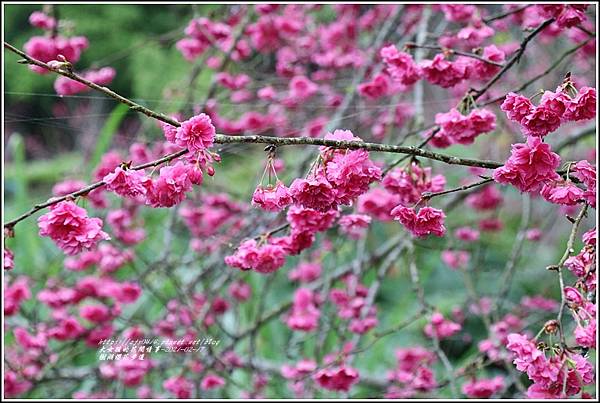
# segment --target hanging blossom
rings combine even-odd
[[[516,187],[522,192],[538,192],[547,181],[561,179],[555,170],[560,165],[560,158],[556,153],[552,152],[549,145],[542,142],[540,138],[529,136],[527,140],[526,144],[513,144],[510,157],[503,166],[494,170],[493,177],[496,182],[505,184],[508,183]]]
[[[424,237],[431,234],[441,237],[445,235],[446,229],[444,225],[445,213],[441,210],[430,207],[421,207],[417,213],[413,208],[406,207],[402,205],[397,205],[391,212],[391,214],[395,220],[400,221],[415,237]]]
[[[242,270],[253,270],[265,274],[273,272],[279,269],[285,264],[286,250],[280,245],[269,243],[259,246],[254,239],[250,239],[241,244],[234,254],[225,257],[225,263],[230,266],[238,268]]]
[[[324,212],[312,209],[292,205],[288,210],[286,218],[292,230],[289,237],[280,238],[278,241],[290,254],[297,254],[311,245],[314,240],[314,233],[325,231],[331,227],[340,214],[337,210],[331,210]]]
[[[589,163],[589,162],[585,160],[581,160],[576,163],[572,168],[573,176],[581,180],[586,187],[583,196],[590,205],[595,208],[596,206],[596,168]]]
[[[3,247],[3,269],[6,270],[12,270],[14,267],[14,256],[13,252],[9,249],[5,247],[4,249]]]
[[[355,288],[354,295],[350,294],[349,290],[335,288],[330,291],[330,298],[337,307],[338,311],[337,313],[339,318],[344,320],[348,320],[348,330],[353,333],[358,334],[364,334],[375,327],[378,323],[376,306],[372,305],[367,307],[368,288],[359,283],[355,276],[348,276],[343,279],[347,289],[350,288],[350,284],[354,282]]]
[[[432,313],[431,322],[427,324],[424,329],[424,333],[430,338],[437,337],[438,339],[442,339],[450,337],[458,332],[462,329],[462,326],[459,324],[444,318],[442,314],[438,312]]]
[[[510,92],[502,103],[501,108],[506,114],[509,119],[518,122],[526,135],[542,137],[558,129],[563,122],[593,119],[596,115],[596,89],[589,87],[582,87],[574,98],[570,97],[566,90],[567,86],[563,85],[554,92],[545,90],[537,107],[527,97]],[[573,86],[569,81],[567,85]]]
[[[578,254],[570,257],[565,261],[564,266],[578,278],[578,282],[583,288],[585,292],[594,291],[596,288],[596,273],[595,269],[596,259],[596,252],[595,248],[596,244],[596,229],[594,228],[583,235],[584,246]]]
[[[398,196],[401,204],[405,206],[410,206],[420,201],[423,193],[428,192],[438,192],[444,190],[446,179],[442,174],[432,175],[432,167],[422,167],[416,162],[412,162],[406,167],[398,168],[394,168],[389,171],[382,182],[384,188]]]
[[[49,236],[67,255],[74,255],[86,249],[90,249],[96,246],[99,241],[110,239],[109,235],[102,230],[102,220],[99,218],[89,218],[86,210],[78,206],[73,201],[62,201],[50,207],[50,211],[38,218],[39,234],[42,236]]]
[[[419,66],[415,62],[411,55],[407,53],[399,51],[394,44],[381,48],[380,55],[385,65],[385,71],[396,81],[404,85],[409,85],[413,84],[420,79],[422,74]]]
[[[357,370],[351,367],[344,365],[339,366],[322,369],[315,374],[313,378],[319,386],[325,389],[333,391],[349,391],[353,384],[359,381],[359,374]]]
[[[337,221],[340,227],[341,232],[348,235],[352,239],[358,239],[362,238],[366,234],[366,230],[371,222],[372,218],[368,215],[360,214],[350,214],[342,217]]]
[[[146,188],[146,204],[156,207],[171,207],[182,202],[185,198],[185,193],[191,190],[193,184],[202,184],[202,172],[191,165],[185,164],[181,161],[179,161],[171,166],[162,167],[158,178],[148,181],[142,182]]]
[[[469,78],[469,71],[470,63],[467,58],[460,57],[455,61],[447,61],[445,54],[436,54],[433,60],[425,60],[420,63],[420,67],[423,73],[424,78],[432,84],[441,86],[443,88],[449,88],[454,86],[464,80]]]
[[[54,84],[55,91],[59,95],[67,96],[89,91],[92,89],[85,84],[76,81],[64,76],[58,76]],[[87,80],[99,85],[107,85],[111,83],[116,74],[115,68],[105,67],[100,69],[87,71],[82,73],[81,76]]]
[[[257,206],[266,211],[270,211],[274,212],[281,211],[293,202],[293,198],[289,188],[284,185],[282,181],[278,178],[274,163],[274,158],[272,154],[270,154],[264,171],[260,183],[253,194],[252,201],[252,206]],[[269,177],[269,182],[267,186],[263,186],[263,181],[268,171]],[[274,174],[276,182],[274,186],[271,183],[271,174]]]
[[[504,378],[501,376],[496,376],[496,377],[489,379],[482,378],[478,379],[474,378],[462,385],[462,392],[467,396],[471,398],[485,399],[489,399],[490,397],[504,389]]]
[[[583,386],[593,383],[595,378],[593,366],[581,355],[564,351],[549,358],[545,356],[544,352],[538,349],[534,341],[521,334],[513,333],[508,335],[507,349],[513,353],[515,358],[513,362],[518,370],[527,374],[530,380],[534,382],[528,389],[527,394],[528,398],[563,398],[578,394]]]
[[[317,329],[319,323],[320,313],[319,306],[321,302],[316,293],[307,288],[300,288],[295,292],[294,296],[292,308],[285,321],[288,327],[293,330],[309,332]]]
[[[352,205],[354,199],[367,192],[371,183],[381,180],[381,169],[369,159],[369,153],[364,150],[353,150],[342,153],[334,153],[332,158],[326,162],[326,176],[328,181],[335,188],[335,199],[337,203],[344,205]]]
[[[181,122],[181,126],[177,128],[174,141],[175,144],[181,147],[187,148],[192,153],[204,151],[213,146],[216,131],[209,116],[203,113]]]
[[[261,185],[258,186],[255,191],[252,198],[252,205],[258,206],[264,210],[274,212],[282,210],[292,203],[293,201],[290,191],[282,182],[278,180],[275,186],[269,185],[265,187]]]
[[[296,204],[307,208],[311,208],[320,211],[326,211],[337,208],[338,204],[351,205],[357,197],[367,192],[370,184],[381,179],[381,169],[369,159],[369,153],[364,150],[339,150],[322,146],[320,150],[320,159],[324,164],[314,168],[307,179],[295,179],[290,186],[290,191]],[[349,130],[337,130],[332,133],[328,133],[324,138],[330,140],[355,141],[362,141],[359,137],[355,137]]]
[[[105,188],[110,191],[114,191],[117,194],[124,197],[135,198],[146,195],[147,183],[152,180],[148,177],[140,170],[123,169],[123,167],[117,167],[113,172],[105,176],[102,180],[106,183]]]
[[[551,181],[543,185],[540,193],[546,200],[552,203],[572,206],[576,204],[584,198],[584,190],[578,187],[572,182],[568,180],[561,180],[559,181]]]
[[[573,317],[577,325],[574,331],[575,340],[579,346],[596,349],[596,333],[597,329],[596,312],[596,304],[584,297],[587,286],[584,282],[576,287],[565,287],[564,290],[566,305],[570,310]]]
[[[467,145],[472,144],[478,135],[496,130],[496,118],[494,114],[486,109],[473,109],[468,115],[464,115],[454,108],[448,112],[435,114],[435,122],[440,128],[438,135],[443,136],[449,139],[451,144],[462,144]]]
[[[397,367],[393,370],[388,372],[387,377],[391,384],[388,388],[384,397],[388,399],[405,399],[410,398],[420,393],[425,393],[431,391],[437,387],[437,382],[431,366],[436,360],[435,354],[420,346],[397,349],[395,353],[397,361]]]
[[[295,203],[303,207],[313,209],[324,212],[337,208],[336,197],[336,191],[321,171],[315,175],[310,176],[306,179],[295,179],[292,183],[289,189]]]

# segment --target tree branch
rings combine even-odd
[[[476,59],[489,64],[494,65],[498,67],[505,67],[502,63],[495,62],[473,53],[447,48],[439,46],[432,45],[418,44],[409,42],[404,45],[408,48],[420,48],[425,49],[436,50],[441,51],[445,53],[455,54],[471,58]]]

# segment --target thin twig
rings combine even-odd
[[[485,58],[479,55],[472,53],[434,45],[420,44],[409,42],[405,44],[405,47],[409,49],[414,48],[419,48],[423,49],[436,50],[451,54],[455,54],[479,60],[486,63],[499,67],[504,67],[503,63],[499,63]]]
[[[566,296],[564,290],[565,286],[564,285],[563,270],[564,264],[570,255],[574,253],[573,247],[580,224],[588,209],[589,205],[586,203],[581,210],[573,222],[573,224],[567,243],[566,249],[556,267],[557,267],[561,297],[560,305],[556,320],[558,321],[561,340],[561,344],[565,346],[565,339],[562,322],[563,311],[566,304]]]
[[[554,18],[552,18],[547,20],[541,24],[534,30],[526,36],[522,41],[519,48],[511,58],[498,73],[487,82],[481,89],[477,90],[472,89],[471,93],[475,101],[479,98],[495,83],[516,63],[519,61],[524,52],[526,48],[528,43],[536,36],[547,27],[554,22]]]

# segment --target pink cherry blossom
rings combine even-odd
[[[173,165],[162,167],[158,178],[143,183],[146,188],[146,204],[156,207],[171,207],[182,202],[185,198],[185,193],[192,189],[192,168],[180,161]]]
[[[424,331],[427,336],[431,338],[435,336],[439,339],[442,339],[450,337],[458,332],[462,329],[461,325],[444,318],[442,314],[438,312],[436,312],[432,315],[430,323],[425,326]]]
[[[342,232],[349,235],[353,239],[358,239],[364,236],[365,230],[371,222],[371,217],[367,215],[359,214],[349,214],[351,215],[346,215],[340,218],[338,222],[340,226]]]
[[[314,262],[301,262],[297,267],[289,272],[288,278],[293,281],[297,281],[305,283],[308,283],[318,279],[321,276],[322,268],[321,264]]]
[[[480,235],[479,231],[475,229],[468,227],[460,227],[455,230],[454,235],[459,239],[466,242],[473,242],[478,240]]]
[[[353,200],[367,191],[370,184],[381,179],[381,169],[369,159],[369,153],[364,150],[353,150],[342,154],[336,152],[326,165],[326,177],[335,192],[335,200],[340,204],[351,205]]]
[[[216,389],[220,388],[225,385],[225,380],[219,376],[218,376],[214,374],[207,374],[202,380],[200,386],[202,390],[209,390]]]
[[[290,191],[281,181],[277,181],[275,188],[270,185],[266,187],[258,186],[255,191],[252,198],[252,204],[261,208],[266,211],[280,211],[289,205],[293,202]]]
[[[295,179],[290,186],[290,192],[295,202],[302,207],[309,208],[324,212],[337,208],[336,197],[336,191],[328,180],[322,175],[318,175],[318,176],[306,179]]]
[[[497,376],[490,379],[474,379],[464,384],[463,383],[462,392],[466,395],[471,398],[488,399],[493,395],[501,391],[504,387],[504,380],[501,376]]]
[[[92,218],[88,217],[86,210],[78,206],[73,201],[62,201],[50,207],[50,211],[38,218],[39,234],[42,236],[49,236],[67,255],[74,255],[85,249],[90,249],[96,246],[99,241],[110,239],[107,233],[102,230],[102,220],[98,218]]]
[[[453,22],[467,22],[471,20],[476,12],[476,8],[474,5],[456,4],[441,4],[440,7],[444,14],[447,20]]]
[[[110,318],[110,314],[109,310],[106,306],[102,305],[86,305],[80,308],[80,316],[83,318],[95,323],[100,323],[104,322]]]
[[[470,258],[470,254],[466,251],[458,251],[446,250],[442,252],[441,257],[442,261],[449,267],[453,269],[462,269],[466,268],[469,262]]]
[[[46,30],[53,30],[56,26],[56,20],[52,17],[47,15],[43,12],[38,11],[34,11],[29,17],[29,23],[33,26]]]
[[[409,85],[413,84],[421,78],[421,74],[420,69],[413,59],[412,56],[404,52],[398,51],[394,44],[381,48],[380,55],[386,67],[386,72],[395,80],[405,85]]]
[[[593,119],[596,115],[596,89],[588,86],[580,88],[577,96],[572,100],[567,109],[564,116],[564,119],[570,121],[576,121]]]
[[[308,332],[316,330],[320,316],[320,311],[318,307],[318,300],[316,294],[308,288],[299,288],[295,293],[292,308],[286,320],[286,324],[290,329]]]
[[[380,73],[373,78],[372,81],[359,84],[358,89],[359,94],[364,97],[371,99],[377,99],[382,97],[387,96],[390,90],[390,85],[388,76]]]
[[[204,151],[213,145],[215,134],[215,129],[209,116],[203,113],[202,113],[181,123],[181,126],[177,129],[175,137],[175,144],[181,147],[185,147],[192,152]]]
[[[3,247],[3,269],[6,270],[12,270],[14,267],[14,256],[13,252],[9,249],[5,247],[4,249]]]
[[[139,196],[144,196],[146,193],[146,186],[144,183],[152,180],[144,174],[143,171],[131,170],[129,169],[125,170],[118,166],[115,171],[105,176],[102,180],[106,183],[105,188],[110,191],[114,191],[118,195],[125,197],[135,198]]]
[[[584,191],[571,182],[563,181],[558,182],[552,181],[545,184],[539,193],[548,201],[556,204],[571,205],[575,205],[584,198]]]
[[[163,387],[178,399],[187,399],[191,398],[194,385],[191,381],[186,378],[182,376],[178,376],[169,378],[163,382]]]
[[[438,236],[444,236],[446,229],[444,226],[445,213],[441,210],[430,207],[423,207],[417,212],[413,209],[398,204],[391,212],[391,213],[395,220],[400,221],[415,237],[423,237],[432,234]]]
[[[509,183],[516,187],[522,192],[535,192],[541,189],[544,183],[550,180],[557,180],[559,177],[555,170],[560,163],[560,158],[557,154],[552,152],[549,145],[541,141],[539,137],[528,137],[526,144],[513,144],[510,157],[503,166],[494,170],[493,178],[496,182],[503,183]]]
[[[509,119],[520,123],[526,116],[530,114],[534,107],[529,98],[516,94],[510,91],[506,96],[502,104],[501,103],[501,108],[506,114]]]
[[[420,63],[424,78],[432,84],[441,86],[443,88],[449,88],[454,86],[469,77],[468,65],[462,61],[458,60],[453,62],[447,60],[443,54],[436,54],[433,60],[425,60]]]
[[[335,391],[349,391],[353,384],[359,381],[359,374],[357,370],[348,366],[340,366],[338,367],[326,368],[319,371],[313,376],[319,386],[325,389]]]

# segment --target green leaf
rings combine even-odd
[[[14,158],[13,164],[15,169],[14,182],[13,186],[14,190],[16,206],[23,206],[22,209],[31,204],[28,189],[27,165],[25,151],[25,144],[22,136],[18,133],[13,133],[9,139],[8,146]],[[15,258],[18,264],[24,264],[29,256],[33,257],[35,265],[41,264],[42,257],[38,252],[40,243],[34,226],[30,220],[26,223],[24,223],[16,231],[17,238],[10,243],[14,246]]]
[[[119,126],[129,110],[128,106],[124,104],[119,104],[114,108],[102,129],[101,129],[94,152],[91,157],[89,166],[90,172],[100,161],[102,156],[108,149],[114,136],[118,130]]]

